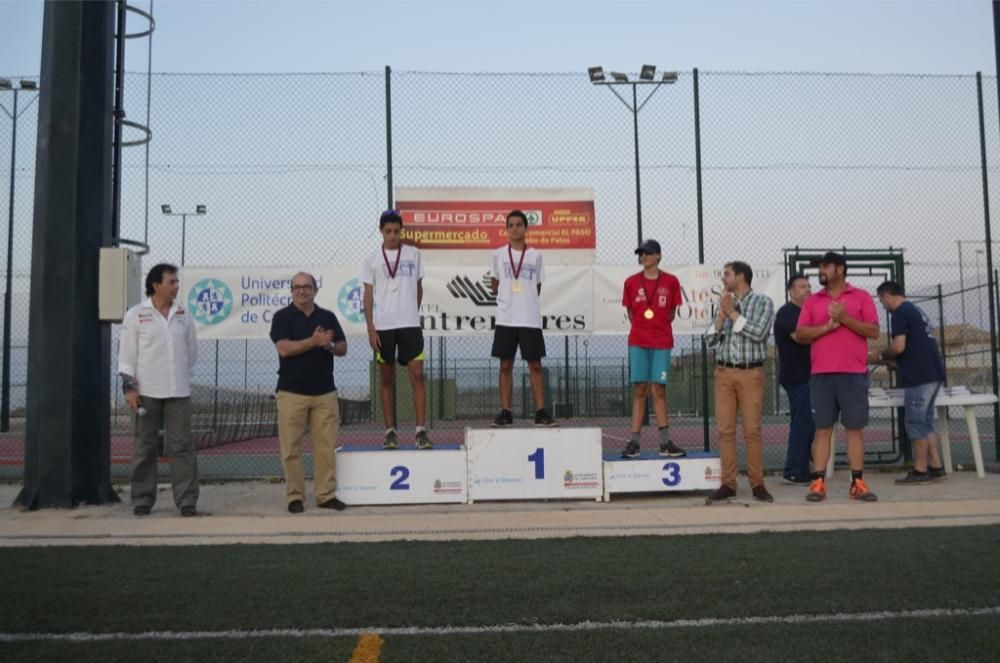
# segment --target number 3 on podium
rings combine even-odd
[[[681,473],[679,464],[674,462],[669,462],[664,465],[663,468],[665,475],[662,479],[663,484],[669,487],[677,486],[681,481]]]

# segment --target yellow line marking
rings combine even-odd
[[[378,663],[382,649],[384,645],[384,640],[376,633],[369,632],[360,634],[356,646],[348,663]]]

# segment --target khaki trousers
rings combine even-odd
[[[288,503],[304,499],[305,481],[301,458],[301,442],[307,426],[312,440],[314,471],[314,486],[317,505],[333,498],[336,488],[334,451],[339,430],[339,408],[336,391],[316,396],[298,394],[286,391],[277,391],[276,396],[281,459],[286,482],[286,495]]]
[[[745,443],[747,471],[751,487],[763,485],[763,456],[761,422],[765,383],[765,373],[763,368],[744,369],[716,366],[714,374],[714,388],[723,484],[735,489],[737,484],[738,468],[738,456],[736,443],[737,413],[742,420],[743,435]]]

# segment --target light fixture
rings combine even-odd
[[[594,83],[603,82],[606,80],[604,72],[602,66],[597,66],[588,68],[588,74],[591,82]]]
[[[628,76],[626,74],[619,72],[610,72],[613,79],[617,82],[629,82]]]
[[[33,80],[21,79],[20,84],[21,89],[28,90],[37,90],[38,86],[37,82]]]
[[[668,84],[672,84],[676,82],[678,78],[677,72],[664,72],[662,77],[662,81]]]
[[[162,204],[161,207],[162,213],[166,215],[172,214],[172,210],[170,205],[168,204]]]
[[[640,72],[640,76],[639,76],[641,80],[650,81],[654,79],[656,69],[655,65],[643,65]]]

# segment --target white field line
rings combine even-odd
[[[488,634],[574,632],[610,630],[653,630],[775,624],[804,625],[823,623],[837,623],[1000,615],[1000,606],[975,608],[948,608],[850,613],[804,614],[719,618],[682,619],[669,621],[652,620],[642,621],[587,621],[570,624],[505,624],[470,626],[329,628],[307,629],[273,629],[206,631],[153,631],[141,633],[103,633],[83,632],[61,633],[0,633],[0,643],[52,641],[88,643],[95,642],[147,640],[160,641],[191,640],[218,640],[256,638],[323,638],[356,637],[365,633],[376,633],[382,636],[436,636]]]

